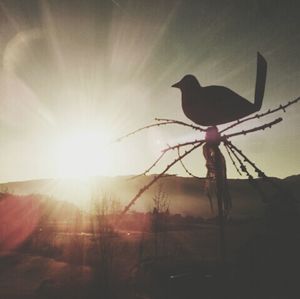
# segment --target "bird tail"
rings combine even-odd
[[[261,108],[264,95],[266,80],[267,67],[267,63],[264,57],[258,52],[257,55],[257,71],[256,78],[255,97],[254,105],[255,107],[255,111],[259,111]]]

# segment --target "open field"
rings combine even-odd
[[[230,224],[226,226],[227,254],[227,266],[225,271],[217,262],[218,250],[218,230],[215,224],[202,224],[192,229],[156,233],[136,231],[117,231],[102,238],[88,233],[70,234],[53,232],[52,236],[35,236],[17,250],[1,257],[0,280],[0,288],[1,298],[164,298],[199,298],[199,294],[205,294],[205,298],[293,298],[287,295],[296,293],[296,274],[300,266],[298,254],[300,247],[299,236],[281,236],[273,232],[262,233],[263,224],[258,221],[251,221],[246,223]],[[158,238],[159,247],[155,249],[155,238]]]
[[[244,180],[229,180],[233,201],[233,207],[226,222],[225,232],[226,246],[226,264],[221,264],[220,259],[219,227],[215,214],[210,211],[208,201],[204,193],[203,184],[193,179],[175,177],[165,178],[164,187],[165,193],[159,193],[156,188],[142,200],[148,202],[148,210],[140,209],[127,213],[119,223],[118,218],[123,203],[114,198],[97,194],[93,211],[82,210],[75,204],[51,198],[49,194],[17,195],[6,192],[1,193],[0,202],[0,245],[1,249],[0,266],[0,298],[10,299],[21,298],[75,299],[80,298],[94,299],[98,298],[111,299],[165,299],[206,298],[285,299],[299,298],[298,282],[300,263],[299,204],[297,200],[299,176],[294,176],[278,182],[291,193],[284,198],[278,196],[270,186],[260,182],[269,198],[264,203]],[[46,182],[14,183],[14,189],[22,193],[41,190]],[[108,180],[122,190],[127,190],[131,196],[138,186],[125,179],[119,178]],[[146,181],[150,178],[141,178]]]

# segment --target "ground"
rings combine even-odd
[[[293,296],[297,294],[297,273],[300,266],[300,261],[298,255],[300,244],[298,235],[284,236],[268,232],[262,232],[260,223],[256,220],[251,222],[228,224],[226,229],[227,251],[227,261],[225,269],[218,261],[218,227],[214,224],[200,225],[192,229],[158,233],[156,237],[160,240],[166,239],[165,245],[161,241],[159,248],[155,250],[154,246],[155,234],[148,232],[119,232],[109,239],[110,252],[105,254],[105,262],[95,259],[91,248],[87,250],[89,256],[85,257],[85,266],[77,254],[67,261],[64,251],[53,251],[55,257],[40,256],[37,251],[28,253],[28,246],[6,254],[2,253],[0,261],[0,292],[1,298],[9,299],[46,298],[151,298],[199,298],[200,293],[207,298],[279,298],[298,298]],[[73,253],[81,250],[78,244],[83,243],[87,246],[92,247],[94,240],[91,236],[82,234],[75,237],[77,243],[69,241],[75,236],[56,234],[56,242],[62,246],[62,239],[67,244],[72,244]]]

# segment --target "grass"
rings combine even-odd
[[[166,296],[166,284],[173,289],[181,285],[184,290],[189,284],[195,285],[194,278],[205,274],[199,274],[199,268],[207,267],[207,271],[216,265],[218,240],[218,227],[213,224],[203,224],[192,230],[181,230],[158,233],[159,240],[165,239],[165,247],[160,240],[157,257],[154,253],[154,242],[155,234],[151,232],[121,231],[106,236],[101,242],[106,242],[108,252],[104,253],[105,247],[100,246],[98,237],[91,234],[70,234],[52,232],[51,236],[46,232],[40,232],[29,241],[12,254],[2,257],[0,272],[0,290],[1,298],[127,298],[138,298],[142,296],[153,296],[147,298],[159,298],[159,296]],[[253,238],[259,230],[261,225],[255,222],[250,222],[241,224],[231,224],[227,226],[226,233],[228,248],[228,260],[235,262],[240,249],[244,247],[249,239]],[[171,276],[179,274],[186,271],[191,278],[181,279],[172,286]],[[202,265],[214,265],[208,267]]]

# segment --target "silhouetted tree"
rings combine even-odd
[[[112,298],[113,268],[116,247],[113,244],[113,238],[115,235],[115,230],[114,226],[116,221],[116,215],[120,212],[121,208],[120,202],[115,198],[104,195],[102,196],[96,193],[92,197],[94,216],[92,225],[93,227],[94,235],[94,239],[96,243],[97,257],[95,273],[96,273],[96,282],[98,290],[105,298]]]
[[[152,230],[154,233],[154,254],[156,258],[160,254],[166,254],[167,232],[167,224],[169,213],[169,206],[170,202],[167,195],[163,190],[163,186],[164,185],[160,184],[157,192],[152,199],[153,199],[154,206],[152,212]]]

